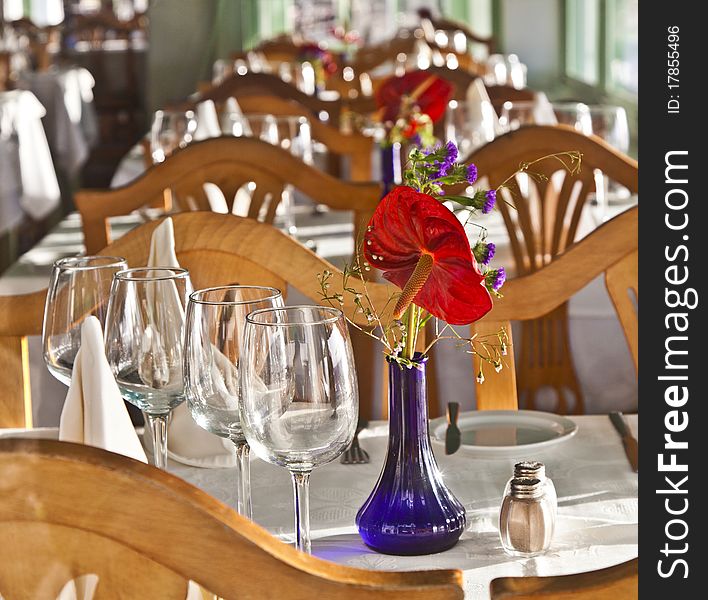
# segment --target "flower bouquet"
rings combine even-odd
[[[401,184],[401,149],[411,146],[430,147],[435,143],[434,125],[444,114],[453,92],[453,86],[442,78],[424,71],[407,72],[402,77],[392,77],[385,81],[377,91],[375,98],[378,108],[373,117],[374,121],[381,124],[380,142],[382,150],[382,176],[385,194],[389,191],[394,183]]]
[[[377,551],[393,554],[427,554],[442,551],[456,544],[466,525],[465,509],[445,485],[431,449],[428,427],[425,373],[429,350],[440,340],[451,339],[498,372],[503,368],[509,338],[505,329],[488,336],[463,336],[453,326],[469,325],[488,313],[505,279],[504,267],[491,267],[496,245],[487,240],[486,228],[472,223],[478,215],[488,213],[494,208],[499,189],[468,189],[468,195],[445,196],[445,187],[465,183],[469,186],[477,183],[477,167],[458,162],[457,148],[452,142],[426,150],[415,147],[410,153],[402,184],[382,198],[363,236],[363,249],[352,266],[345,267],[341,292],[332,292],[331,272],[320,274],[322,300],[343,308],[346,293],[351,295],[355,309],[371,326],[358,328],[383,343],[389,371],[389,441],[386,460],[376,486],[357,514],[357,525],[364,542]],[[401,291],[392,292],[385,306],[376,308],[367,295],[365,272],[375,268]],[[523,164],[519,171],[533,176],[528,167],[550,157],[560,161],[573,173],[580,167],[580,154],[566,151]],[[419,348],[418,338],[432,318],[434,325],[434,337]],[[470,240],[464,225],[470,225],[479,232]],[[476,377],[481,384],[485,376],[481,368]],[[352,277],[360,279],[360,285],[353,285]]]

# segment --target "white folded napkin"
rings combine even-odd
[[[533,110],[533,115],[534,123],[538,125],[557,125],[558,123],[553,107],[551,103],[544,92],[537,92],[535,95]]]
[[[213,100],[205,100],[196,105],[196,114],[197,126],[193,136],[195,141],[197,141],[221,136],[221,129],[215,105]]]
[[[147,463],[147,458],[136,433],[105,355],[103,335],[100,323],[96,317],[90,315],[81,325],[81,345],[74,364],[71,381],[60,419],[59,440],[80,443],[97,447],[142,461]]]
[[[253,133],[248,120],[245,116],[236,98],[230,96],[226,101],[222,115],[222,123],[221,128],[224,133],[228,135],[252,137]],[[239,125],[238,131],[235,131],[235,122]]]
[[[466,100],[468,112],[467,116],[470,129],[479,133],[480,143],[485,143],[491,141],[498,135],[503,134],[503,128],[501,124],[484,85],[481,79],[477,78],[471,83],[466,92]]]
[[[19,158],[22,187],[21,205],[24,211],[35,220],[40,220],[48,216],[60,204],[60,191],[46,136],[41,119],[47,112],[32,92],[26,91],[17,91],[16,113],[14,117],[14,128],[18,138]]]
[[[235,447],[229,440],[210,433],[195,423],[187,406],[185,402],[174,409],[168,431],[167,445],[169,458],[190,466],[220,468],[232,467],[236,465]],[[148,267],[169,267],[180,268],[175,252],[174,227],[171,218],[167,218],[154,230],[151,240]],[[146,445],[151,447],[150,435],[146,435],[144,441]]]

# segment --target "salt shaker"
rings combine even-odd
[[[537,461],[523,461],[515,464],[512,478],[509,479],[504,490],[504,496],[508,495],[510,491],[510,484],[513,478],[539,479],[543,484],[545,493],[551,502],[555,512],[557,508],[557,495],[555,487],[551,479],[547,477],[544,464]]]
[[[509,491],[503,498],[500,513],[499,527],[502,545],[508,553],[520,556],[534,556],[547,550],[552,539],[555,522],[555,507],[550,497],[546,493],[546,487],[543,481],[537,478],[512,478],[509,484]]]

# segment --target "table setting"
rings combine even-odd
[[[433,585],[449,575],[449,598],[497,600],[497,581],[549,579],[635,564],[638,553],[638,403],[636,332],[632,329],[638,296],[631,232],[637,221],[637,164],[627,154],[632,146],[628,113],[613,95],[560,100],[562,89],[530,90],[536,75],[513,50],[421,8],[421,26],[398,26],[396,37],[378,45],[339,13],[321,40],[298,31],[246,43],[247,27],[239,31],[241,50],[228,52],[219,34],[200,62],[213,77],[190,96],[156,102],[115,157],[109,191],[87,187],[75,195],[80,213],[66,211],[47,235],[0,276],[0,296],[27,295],[28,316],[17,326],[0,318],[0,353],[22,374],[7,376],[7,399],[0,403],[0,463],[16,452],[34,477],[55,459],[105,471],[91,480],[99,500],[122,479],[174,508],[134,525],[142,531],[125,548],[144,561],[146,531],[201,523],[193,539],[238,539],[268,556],[244,563],[269,593],[291,577],[327,577],[344,591],[365,582]],[[0,96],[0,178],[17,180],[0,195],[0,221],[15,227],[24,213],[41,220],[61,205],[58,181],[75,180],[98,136],[92,88],[107,73],[57,65],[19,78],[17,89]],[[212,598],[223,581],[176,543],[165,551],[188,558],[194,568],[173,571],[169,589],[190,600]],[[110,590],[106,572],[76,563],[57,597],[87,600]],[[66,47],[127,48],[133,64],[131,33],[114,38],[109,29]],[[140,26],[140,40],[154,41],[146,28],[159,11],[113,23],[119,30]],[[39,151],[40,169],[27,169],[29,138]],[[166,66],[147,51],[147,67],[154,78]],[[224,5],[212,17],[215,31],[232,10]],[[127,128],[138,113],[111,115]],[[208,562],[227,564],[223,545]],[[288,573],[267,581],[274,564]],[[110,10],[87,18],[115,20]]]
[[[43,337],[44,359],[51,373],[69,387],[57,430],[38,430],[35,434],[97,446],[166,469],[229,504],[302,552],[351,566],[390,570],[439,567],[463,569],[466,598],[487,598],[489,582],[500,575],[554,575],[610,566],[636,555],[636,463],[629,463],[623,451],[637,422],[600,416],[564,417],[536,411],[488,411],[459,414],[459,405],[448,404],[448,419],[428,421],[426,395],[426,366],[429,350],[449,327],[473,322],[489,312],[505,280],[504,267],[492,267],[486,228],[473,243],[447,202],[466,202],[466,210],[481,215],[491,212],[497,194],[482,187],[464,197],[439,196],[445,184],[477,183],[477,170],[457,161],[457,148],[451,144],[427,150],[413,149],[403,185],[394,188],[383,198],[367,228],[362,247],[340,283],[329,270],[320,274],[321,305],[284,304],[280,289],[235,284],[196,291],[176,255],[173,222],[168,216],[152,233],[146,266],[130,267],[119,257],[102,256],[61,259],[54,264],[47,299]],[[389,422],[360,423],[355,367],[347,324],[354,326],[357,313],[369,324],[362,329],[383,345],[388,364]],[[491,339],[456,336],[458,345],[485,360],[489,379],[504,368],[509,341],[503,329]],[[384,308],[377,308],[368,293],[364,273],[374,267],[401,290]],[[442,332],[418,345],[422,324],[431,318],[441,322]],[[145,421],[142,442],[132,422],[140,411]],[[345,295],[353,296],[354,314],[344,314]],[[285,471],[290,471],[292,500],[288,499]],[[607,435],[615,423],[623,435]],[[26,433],[6,431],[4,437]]]

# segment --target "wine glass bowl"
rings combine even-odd
[[[284,467],[292,472],[295,493],[297,548],[308,553],[310,549],[308,499],[309,472],[314,468],[332,461],[342,454],[352,441],[358,420],[358,391],[351,345],[345,319],[340,310],[319,306],[294,306],[290,307],[256,310],[246,317],[244,357],[240,364],[240,383],[242,392],[241,421],[245,436],[252,449],[261,459]]]
[[[178,149],[186,147],[192,140],[197,127],[197,121],[193,110],[180,111],[176,110],[157,110],[154,115],[150,133],[150,149],[153,163],[163,162],[168,156]]]
[[[184,372],[185,376],[185,393],[192,418],[204,429],[220,437],[229,439],[234,443],[238,458],[237,465],[238,489],[237,506],[239,513],[251,519],[249,448],[242,430],[239,411],[240,395],[238,366],[243,358],[243,333],[247,314],[257,309],[280,307],[284,306],[281,291],[270,287],[233,285],[210,288],[196,291],[190,295],[186,319]]]
[[[82,321],[89,316],[96,316],[103,327],[105,323],[106,313],[114,274],[128,268],[125,258],[110,256],[83,256],[60,259],[53,266],[45,306],[42,336],[43,356],[48,369],[53,376],[66,385],[70,384],[74,362],[80,346]]]
[[[115,275],[106,318],[105,335],[106,355],[123,398],[146,413],[152,431],[156,466],[164,468],[166,461],[166,431],[169,412],[184,401],[183,362],[183,342],[184,316],[187,299],[192,290],[188,270],[168,267],[149,267],[121,271]]]

